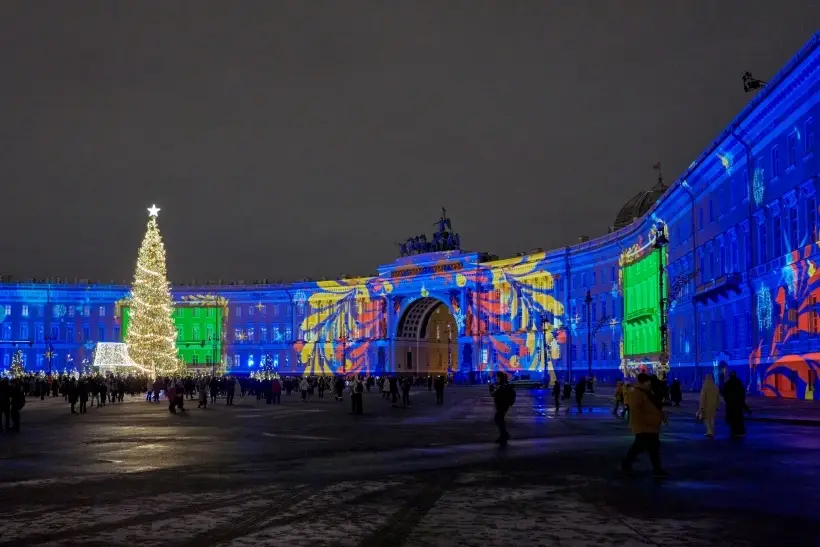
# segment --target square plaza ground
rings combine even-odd
[[[293,545],[410,546],[465,545],[814,545],[818,538],[819,428],[810,426],[817,413],[813,407],[752,399],[756,420],[749,423],[749,435],[741,441],[728,440],[722,427],[717,440],[704,439],[689,396],[662,434],[664,464],[672,478],[659,483],[648,476],[648,462],[640,460],[638,476],[624,477],[615,468],[631,442],[627,424],[610,416],[608,393],[588,396],[582,413],[554,413],[543,393],[522,391],[508,418],[513,440],[508,450],[493,445],[492,402],[485,387],[455,387],[447,390],[445,404],[437,407],[433,393],[416,389],[410,409],[393,408],[376,394],[365,394],[364,416],[350,416],[349,399],[340,404],[327,397],[302,404],[295,396],[283,397],[283,405],[268,405],[246,396],[230,408],[221,401],[204,411],[187,401],[187,413],[170,414],[165,406],[136,399],[71,416],[63,399],[29,400],[23,412],[23,433],[0,435],[0,506],[4,519],[0,545]]]

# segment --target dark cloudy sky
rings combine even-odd
[[[820,26],[820,8],[809,0],[433,1],[248,1],[196,0],[65,1],[6,0],[0,4],[0,175],[4,192],[0,228],[1,272],[23,276],[85,276],[103,280],[131,278],[147,215],[145,207],[157,202],[173,280],[296,278],[369,273],[398,255],[394,242],[430,229],[444,204],[465,247],[505,255],[536,247],[552,248],[604,233],[625,200],[654,182],[653,163],[661,159],[667,179],[672,182],[751,98],[743,93],[740,76],[747,69],[763,80],[772,77]]]

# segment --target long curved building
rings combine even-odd
[[[376,374],[452,373],[458,381],[483,381],[498,370],[563,381],[589,375],[604,383],[643,369],[666,371],[686,385],[696,385],[707,372],[722,380],[731,371],[741,377],[751,392],[813,400],[820,360],[820,270],[817,193],[820,153],[816,132],[820,118],[820,36],[818,32],[678,178],[668,185],[662,181],[626,202],[608,234],[567,248],[533,252],[502,260],[478,252],[444,251],[413,254],[379,267],[375,277],[277,285],[175,286],[178,347],[189,366],[209,369],[219,366],[231,374],[247,374],[267,365],[289,374],[369,373]],[[91,361],[96,343],[122,341],[128,326],[128,287],[53,280],[0,283],[0,339],[4,370],[19,350],[29,371],[70,370]]]

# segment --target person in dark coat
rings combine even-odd
[[[682,392],[681,387],[679,382],[676,378],[671,385],[669,389],[670,396],[671,402],[675,405],[673,406],[679,407],[682,400]]]
[[[494,421],[499,431],[499,438],[495,441],[502,447],[506,447],[510,437],[506,427],[505,416],[509,409],[515,403],[515,391],[513,386],[509,383],[505,373],[499,372],[497,375],[497,383],[493,391],[494,404],[496,409]]]
[[[75,405],[77,404],[78,396],[78,392],[77,385],[74,378],[71,378],[67,385],[66,392],[68,401],[70,405],[72,414],[78,414],[75,409]]]
[[[89,387],[87,382],[84,380],[79,382],[78,391],[79,400],[80,404],[80,413],[87,413],[87,404],[89,396]]]
[[[723,388],[723,396],[725,403],[726,421],[730,428],[731,435],[734,437],[743,437],[746,433],[745,426],[744,411],[746,408],[746,390],[742,383],[737,377],[735,372],[731,372],[729,380],[726,381]]]
[[[26,400],[24,392],[20,384],[18,379],[12,379],[9,390],[9,402],[11,422],[12,422],[10,431],[15,432],[20,432],[20,412],[25,405]]]
[[[440,405],[444,403],[444,390],[446,382],[444,376],[437,376],[434,381],[434,387],[436,395],[436,402]]]
[[[8,379],[2,378],[0,381],[0,432],[3,432],[3,423],[5,423],[5,429],[10,431],[10,387]]]

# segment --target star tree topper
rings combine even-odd
[[[162,209],[158,208],[154,203],[150,208],[147,209],[150,217],[158,217],[158,215],[161,210]]]

